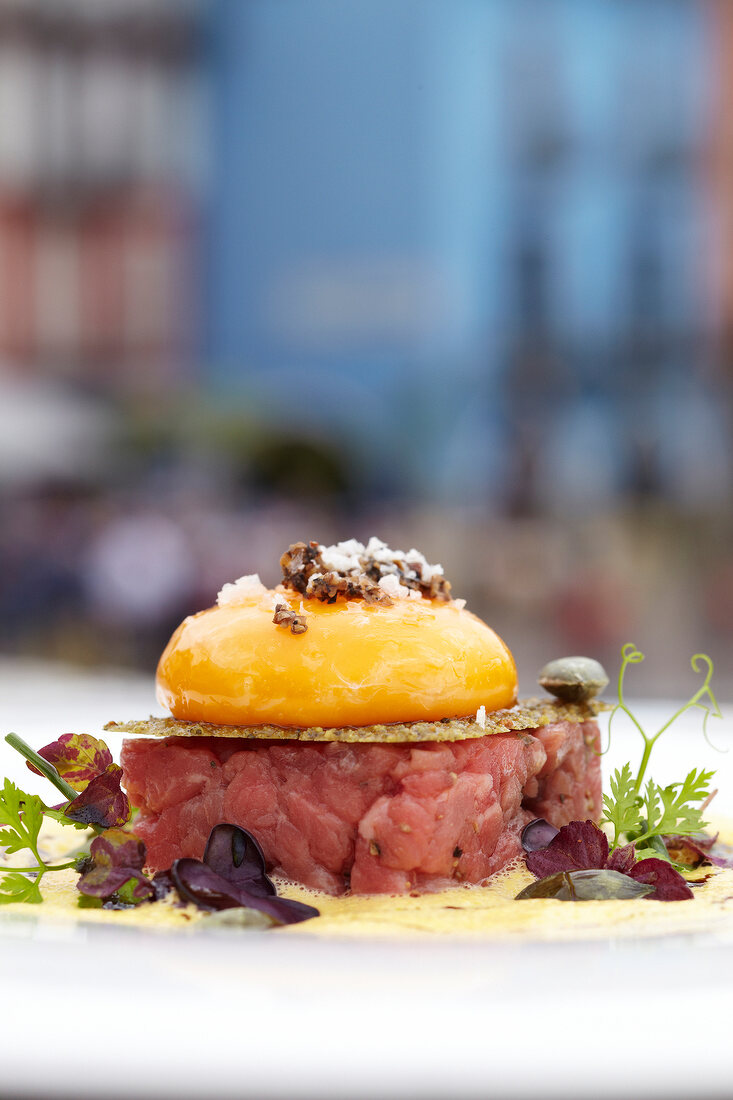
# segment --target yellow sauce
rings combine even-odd
[[[629,938],[702,932],[720,937],[733,937],[733,870],[702,867],[689,875],[691,881],[706,879],[690,901],[663,903],[645,900],[571,903],[551,900],[514,901],[515,895],[534,879],[521,864],[492,879],[486,887],[461,887],[417,897],[372,896],[335,898],[279,882],[277,892],[318,906],[322,917],[272,931],[267,934],[362,938],[448,937],[493,940],[557,941],[585,939]],[[162,932],[203,931],[211,917],[191,907],[180,909],[171,901],[141,905],[133,910],[78,909],[75,872],[67,871],[46,875],[42,887],[45,900],[42,905],[20,904],[0,907],[0,935],[5,921],[29,920],[54,922],[97,923]],[[733,840],[733,824],[721,832],[724,839]],[[246,936],[247,928],[235,932]]]

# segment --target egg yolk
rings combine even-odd
[[[339,601],[331,605],[308,599],[303,603],[308,630],[294,636],[287,627],[273,625],[272,601],[253,598],[251,602],[212,608],[187,618],[173,635],[160,660],[157,676],[158,699],[177,719],[228,725],[274,725],[286,727],[339,727],[441,719],[473,714],[482,704],[489,711],[515,704],[517,681],[515,663],[506,645],[483,621],[455,604],[425,600],[397,600],[390,606],[368,605],[362,601]],[[278,590],[277,599],[302,615],[300,596]]]

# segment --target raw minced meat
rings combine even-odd
[[[146,843],[151,869],[167,868],[178,856],[201,858],[211,827],[230,821],[255,834],[273,873],[329,893],[400,893],[438,889],[461,882],[479,883],[520,854],[520,830],[533,817],[544,817],[558,827],[574,819],[599,818],[601,789],[597,723],[591,722],[556,722],[541,728],[446,743],[409,744],[282,742],[211,738],[128,739],[123,745],[122,762],[129,796],[140,811],[134,829]]]

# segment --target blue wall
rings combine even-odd
[[[365,461],[386,444],[407,490],[439,485],[491,499],[520,422],[539,414],[514,381],[527,345],[562,364],[562,421],[580,449],[590,433],[606,439],[607,457],[585,491],[612,495],[624,486],[627,437],[635,427],[621,392],[641,371],[625,344],[645,329],[672,343],[700,331],[703,315],[698,264],[704,248],[705,213],[697,167],[710,96],[703,7],[687,0],[596,0],[246,0],[216,0],[213,10],[213,174],[210,206],[207,357],[212,381],[224,393],[242,392],[284,422],[297,418],[322,430],[345,422]],[[674,352],[657,352],[652,372],[661,377],[690,369]],[[534,368],[547,403],[560,396],[553,373]],[[548,438],[548,455],[563,449]]]

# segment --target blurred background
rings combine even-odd
[[[691,676],[687,658],[701,648],[714,655],[720,695],[733,696],[733,4],[719,0],[295,0],[0,0],[0,653],[152,670],[166,637],[184,614],[212,603],[221,584],[249,571],[276,582],[279,556],[291,541],[379,537],[443,563],[456,592],[503,635],[516,654],[525,691],[546,659],[570,652],[593,653],[615,670],[621,643],[633,639],[649,656],[640,677],[647,694],[682,694]]]

